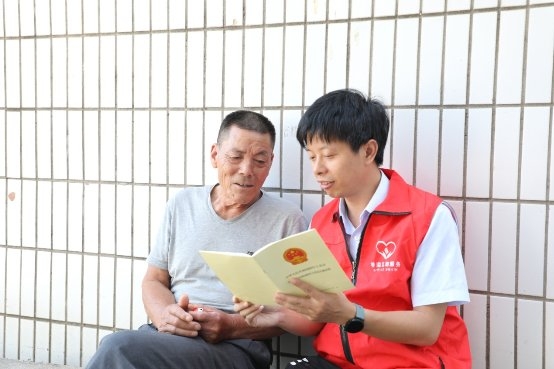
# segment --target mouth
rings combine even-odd
[[[332,186],[333,182],[329,181],[318,181],[318,182],[320,185],[321,189],[325,190],[326,189],[327,189]]]
[[[247,189],[250,188],[255,187],[251,184],[247,184],[235,183],[235,185],[239,186],[239,187]]]

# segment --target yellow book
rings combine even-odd
[[[275,305],[274,296],[277,291],[289,294],[304,295],[303,291],[289,283],[289,279],[295,277],[308,283],[325,292],[341,292],[354,287],[350,280],[341,268],[331,252],[315,229],[310,229],[268,244],[261,248],[251,255],[244,253],[212,251],[200,251],[201,255],[216,275],[229,289],[236,296],[244,300],[263,305]]]

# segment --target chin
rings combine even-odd
[[[249,191],[243,190],[237,193],[235,193],[235,197],[238,203],[247,204],[253,203],[254,201],[258,199],[258,195],[259,191],[250,189],[252,190]]]
[[[341,194],[335,191],[324,191],[324,193],[328,196],[332,197],[333,198],[337,198],[341,197]]]

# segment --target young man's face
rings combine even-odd
[[[332,197],[354,198],[358,196],[362,196],[368,189],[363,185],[368,183],[368,175],[375,166],[374,160],[376,143],[372,140],[361,147],[357,152],[353,152],[349,145],[345,142],[339,141],[326,142],[314,136],[307,144],[306,148],[312,167],[313,173],[322,190]]]
[[[273,151],[269,134],[262,134],[232,126],[227,135],[220,144],[213,144],[211,151],[211,160],[213,167],[218,168],[218,178],[224,200],[228,205],[251,205],[259,196],[260,190],[269,173],[273,158]]]

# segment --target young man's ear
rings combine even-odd
[[[364,154],[366,159],[370,162],[374,161],[377,154],[378,148],[378,144],[376,140],[372,139],[371,138],[368,142],[363,145],[362,149],[364,150],[363,154]]]

